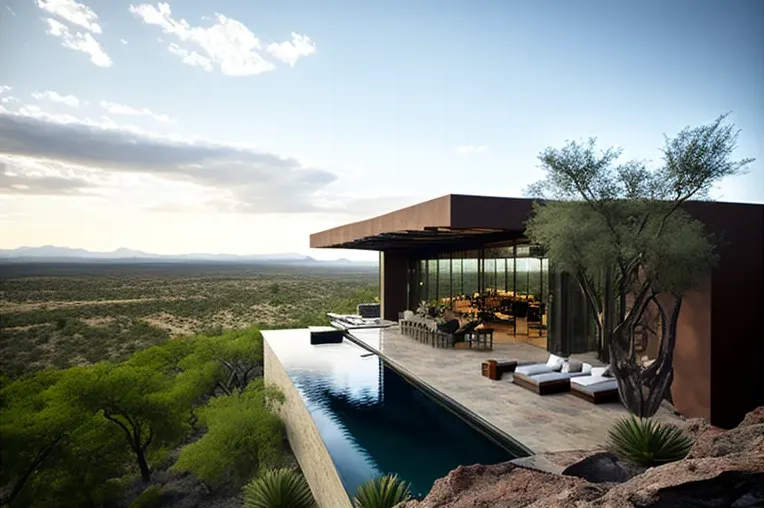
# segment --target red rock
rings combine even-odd
[[[760,424],[764,424],[764,406],[760,406],[747,414],[737,428],[748,426]]]

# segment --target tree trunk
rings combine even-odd
[[[620,326],[611,343],[612,358],[611,365],[617,380],[619,394],[624,404],[634,415],[645,418],[653,416],[659,409],[673,382],[673,354],[676,341],[676,331],[682,300],[681,296],[675,296],[673,309],[668,317],[656,297],[651,299],[657,305],[661,318],[659,353],[653,364],[646,368],[639,364],[633,356],[631,344],[634,339],[633,329],[635,323],[644,315],[644,308],[639,313],[634,313],[631,319]]]
[[[604,289],[603,316],[602,323],[600,360],[604,362],[609,362],[611,355],[610,346],[612,334],[615,327],[615,302],[613,298],[612,275],[612,269],[608,268],[605,273],[604,279]]]
[[[138,448],[133,450],[135,451],[142,479],[144,483],[149,483],[151,475],[150,469],[143,451]]]

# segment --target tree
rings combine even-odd
[[[685,128],[674,138],[666,138],[663,150],[663,165],[650,171],[643,162],[635,161],[617,164],[622,151],[611,148],[599,153],[594,138],[585,143],[569,142],[561,149],[547,148],[539,157],[547,178],[528,188],[527,193],[544,200],[536,203],[525,234],[546,249],[552,266],[575,276],[592,312],[599,337],[618,382],[619,393],[625,405],[637,416],[652,416],[658,409],[673,380],[673,354],[683,297],[716,262],[713,239],[704,231],[703,225],[684,211],[682,205],[688,200],[706,197],[714,184],[725,177],[741,172],[753,159],[731,160],[739,133],[723,114],[710,124],[695,128]],[[659,340],[658,357],[646,367],[635,357],[636,332],[643,327],[651,330]]]
[[[98,505],[113,496],[118,486],[109,481],[125,472],[124,442],[116,438],[109,424],[103,418],[83,412],[77,401],[54,387],[66,376],[68,371],[46,370],[4,386],[0,392],[2,403],[2,419],[0,425],[2,494],[0,504],[24,506]]]
[[[175,396],[173,379],[157,369],[133,366],[129,362],[114,364],[103,362],[92,366],[67,369],[64,377],[54,386],[63,398],[72,400],[84,411],[103,417],[114,425],[114,429],[123,435],[134,457],[143,481],[148,482],[152,473],[147,459],[149,447],[158,448],[165,444],[175,443],[188,432],[187,416],[188,407],[184,405],[185,399]]]
[[[46,390],[58,381],[59,375],[56,371],[46,370],[37,373],[32,377],[11,383],[5,379],[0,394],[0,408],[2,415],[0,422],[0,438],[2,442],[0,449],[0,486],[2,490],[0,497],[0,505],[9,504],[16,498],[35,472],[47,462],[71,430],[71,414],[67,412],[58,414],[50,408],[45,396]]]
[[[262,374],[263,354],[262,336],[258,330],[242,330],[238,331],[228,331],[218,336],[212,337],[200,337],[196,342],[195,353],[184,361],[187,368],[196,362],[201,363],[212,361],[218,362],[221,370],[219,379],[216,385],[224,394],[230,395],[236,391],[240,393],[244,391],[251,380]]]
[[[200,420],[207,426],[207,432],[202,438],[182,449],[174,469],[192,472],[198,478],[206,483],[227,484],[237,487],[248,481],[260,467],[279,467],[283,458],[284,427],[282,422],[273,412],[274,405],[283,402],[283,396],[277,391],[264,385],[261,379],[253,382],[241,393],[237,391],[230,395],[224,395],[211,399],[207,407],[200,410]]]

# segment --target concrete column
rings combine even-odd
[[[392,252],[380,252],[379,264],[380,276],[380,289],[381,317],[384,319],[397,321],[399,312],[406,310],[407,292],[408,255]]]

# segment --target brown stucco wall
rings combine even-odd
[[[382,252],[380,255],[379,268],[380,266],[380,289],[381,315],[383,319],[394,321],[398,321],[398,312],[406,311],[407,295],[408,288],[407,283],[408,257],[404,254],[393,252]]]
[[[748,411],[764,404],[764,325],[762,318],[764,307],[764,205],[721,203],[690,203],[686,209],[706,225],[707,230],[718,237],[719,263],[712,273],[711,288],[711,325],[712,335],[711,368],[712,389],[711,402],[711,420],[713,424],[727,428],[737,425]]]
[[[677,325],[677,338],[674,355],[674,379],[671,391],[675,407],[684,415],[690,417],[700,417],[710,420],[712,403],[711,386],[711,352],[712,348],[711,323],[711,278],[709,274],[703,278],[696,290],[687,293],[684,298]]]

